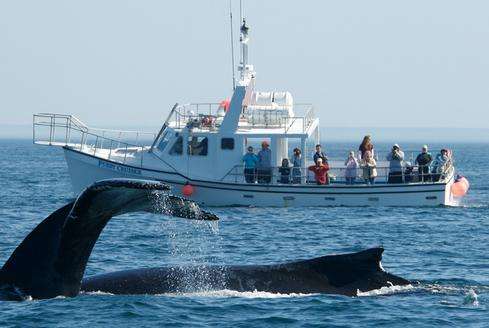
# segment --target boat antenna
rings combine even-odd
[[[240,19],[239,21],[240,27],[243,21],[243,11],[242,0],[240,0],[239,3],[239,9]],[[242,65],[243,61],[243,59],[241,51],[240,53],[240,62]]]
[[[243,19],[243,11],[242,0],[240,0],[240,23],[240,25]]]
[[[233,92],[235,89],[235,85],[236,81],[235,76],[235,66],[234,47],[233,28],[232,9],[232,0],[229,0],[230,18],[230,25],[231,47],[232,67],[232,80]]]

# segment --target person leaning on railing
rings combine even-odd
[[[418,169],[419,181],[422,182],[427,181],[431,181],[430,169],[430,165],[432,161],[432,156],[428,151],[428,147],[429,146],[425,145],[422,148],[421,153],[417,156],[415,162],[417,166],[418,164]]]
[[[315,175],[316,184],[321,185],[329,184],[329,179],[328,175],[329,167],[328,163],[323,164],[323,162],[322,158],[318,158],[315,165],[309,166],[308,170],[313,172]]]
[[[248,183],[255,183],[256,179],[256,167],[259,160],[257,155],[254,154],[252,145],[247,148],[248,152],[243,156],[242,160],[244,163],[244,171],[245,181]]]

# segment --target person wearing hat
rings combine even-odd
[[[259,183],[271,183],[272,172],[271,159],[272,155],[267,141],[262,141],[262,148],[259,152],[258,155],[257,174]]]
[[[389,161],[389,166],[388,183],[403,183],[403,172],[402,174],[403,169],[404,153],[400,148],[399,144],[394,144],[391,151],[387,156],[387,161]]]
[[[329,165],[326,163],[323,164],[323,162],[322,158],[318,158],[316,162],[316,165],[313,165],[308,168],[308,170],[313,172],[315,176],[316,184],[321,185],[329,184],[329,176],[328,178]]]
[[[418,170],[419,180],[422,182],[427,181],[431,181],[430,169],[430,165],[432,161],[432,156],[428,151],[428,147],[429,146],[425,145],[422,148],[421,153],[417,156],[415,162],[417,166],[418,164]]]
[[[255,183],[256,179],[256,167],[259,160],[258,158],[259,157],[254,154],[253,148],[254,147],[250,146],[247,149],[247,153],[243,156],[242,160],[244,163],[244,171],[245,181],[248,183]]]

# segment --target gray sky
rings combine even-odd
[[[262,90],[290,90],[296,102],[313,102],[322,126],[351,127],[443,127],[488,128],[489,84],[489,1],[336,1],[246,0],[245,11],[251,30],[250,58],[257,71],[257,89]],[[158,126],[174,102],[216,102],[231,94],[228,0],[198,1],[104,1],[0,0],[0,124],[30,124],[32,113],[45,111],[74,114],[91,126],[131,127]],[[239,1],[234,0],[236,25]]]

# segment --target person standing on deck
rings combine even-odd
[[[242,160],[244,163],[244,171],[245,181],[248,183],[255,183],[256,179],[256,167],[259,160],[258,158],[259,157],[254,154],[252,145],[247,148],[248,152],[243,156]]]
[[[258,156],[259,161],[258,162],[257,169],[258,183],[271,183],[272,174],[271,159],[272,155],[267,141],[262,141],[262,149],[259,151]]]
[[[345,172],[345,176],[346,184],[349,185],[353,185],[355,182],[357,175],[358,162],[356,158],[355,157],[354,151],[350,151],[349,156],[346,160],[344,164],[346,167]]]
[[[294,148],[293,152],[292,165],[293,163],[292,176],[292,183],[297,184],[301,183],[301,150],[298,148]]]
[[[443,172],[444,174],[450,162],[450,158],[449,153],[447,149],[441,149],[440,153],[438,154],[433,162],[433,170],[432,168],[433,176],[433,181],[437,182],[441,179],[442,175]]]
[[[283,184],[289,184],[290,182],[290,175],[291,169],[289,165],[289,161],[286,157],[282,160],[282,164],[280,168],[279,167],[280,178],[279,182]]]
[[[400,148],[398,144],[394,144],[391,151],[386,158],[389,162],[389,168],[388,183],[403,183],[403,172],[404,152]]]
[[[418,170],[419,180],[422,182],[427,181],[431,181],[430,169],[430,165],[432,161],[432,156],[428,151],[428,146],[424,145],[421,152],[416,158],[415,162],[418,166]]]
[[[363,169],[363,177],[365,181],[366,184],[372,185],[375,183],[375,179],[377,176],[377,164],[375,160],[369,151],[368,150],[365,154],[364,159],[361,161],[361,165]]]
[[[359,159],[362,160],[365,158],[365,154],[367,151],[371,153],[372,157],[374,157],[374,146],[371,141],[371,137],[370,135],[366,135],[363,139],[363,140],[360,146],[359,147]]]
[[[318,144],[316,146],[316,151],[313,157],[314,163],[317,164],[317,160],[320,158],[322,159],[322,163],[326,164],[328,161],[327,157],[321,150],[321,146],[322,145]]]
[[[329,184],[329,178],[328,176],[329,166],[327,163],[323,164],[323,162],[322,158],[318,158],[316,164],[309,167],[308,170],[314,172],[315,176],[316,183],[319,185],[324,185]]]

